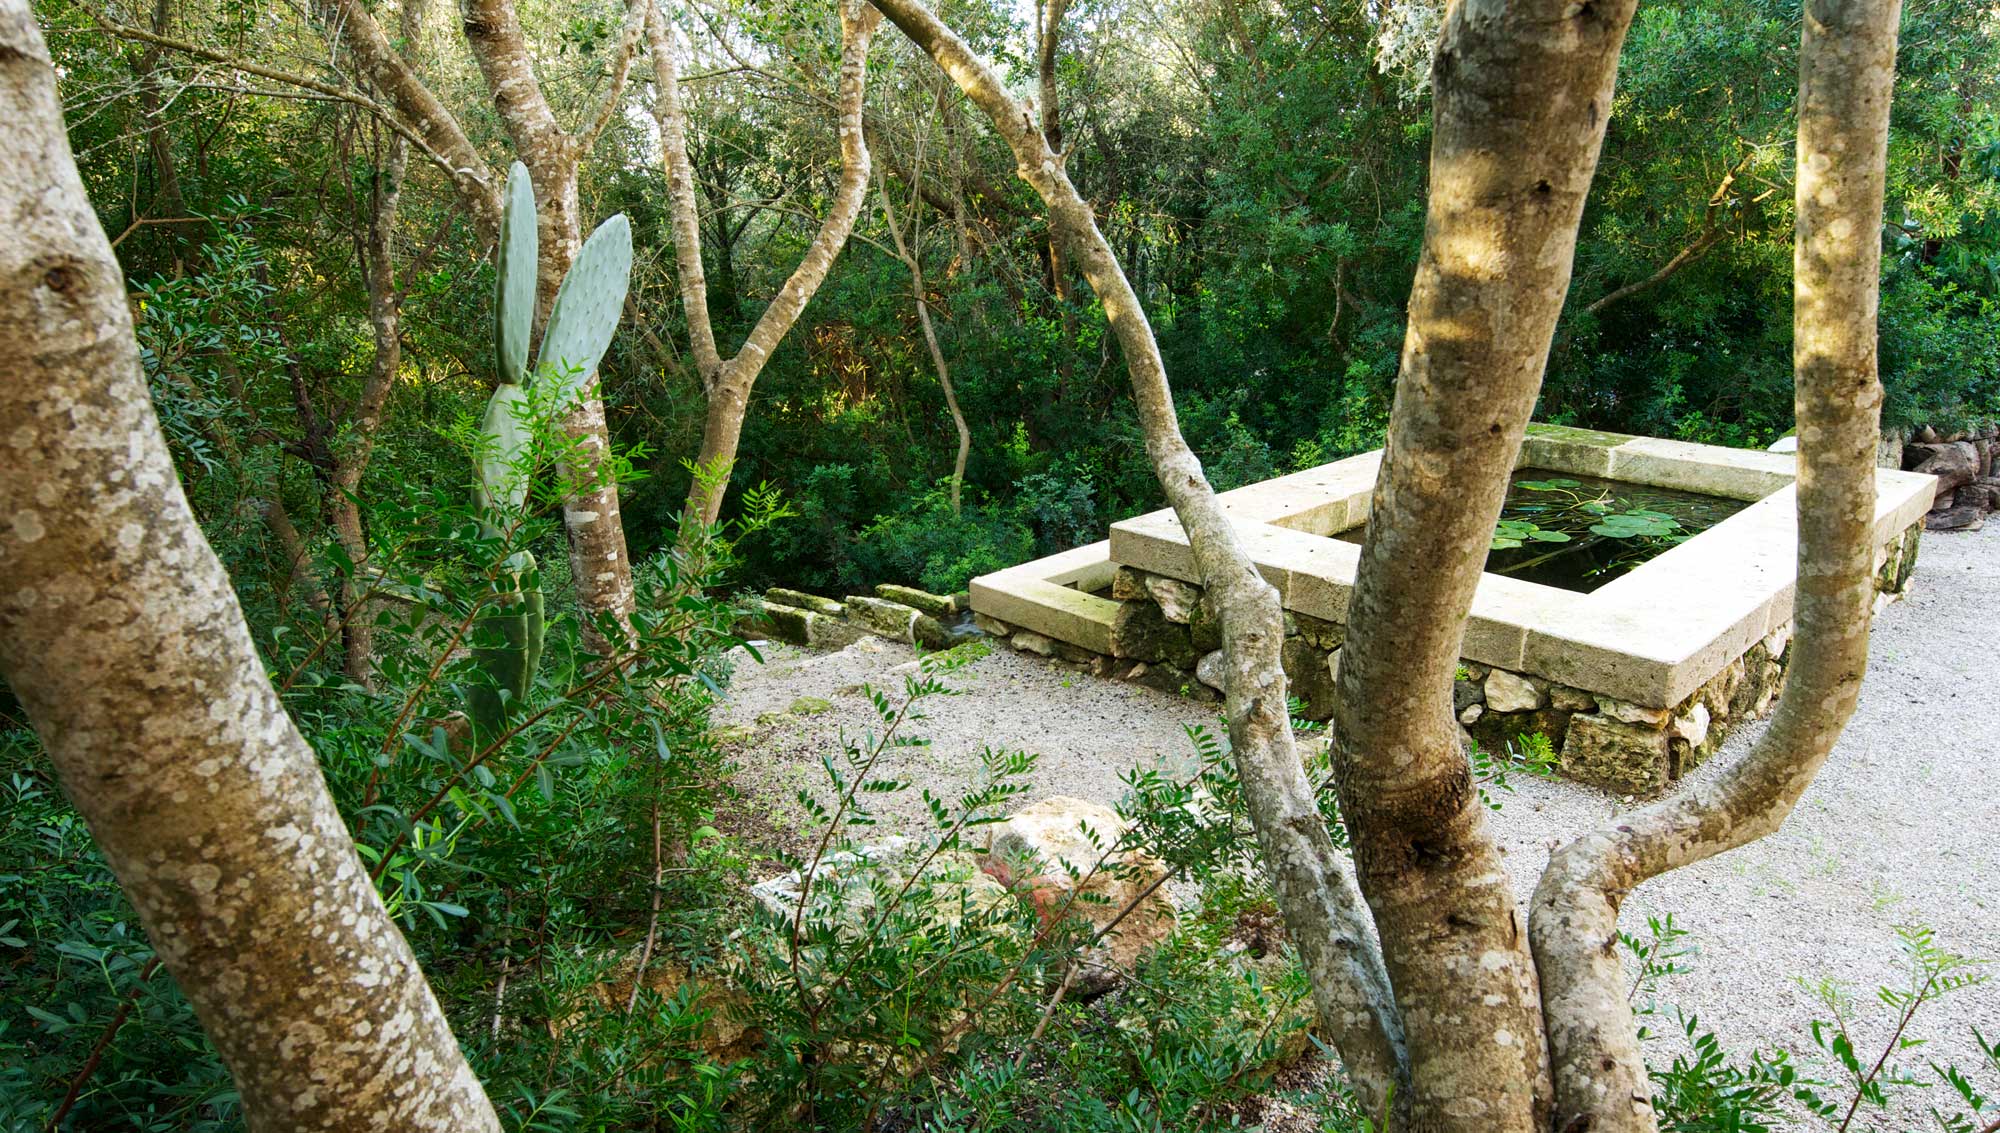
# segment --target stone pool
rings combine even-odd
[[[1471,737],[1495,751],[1525,733],[1546,735],[1570,777],[1630,794],[1654,791],[1701,763],[1735,724],[1766,712],[1781,685],[1790,631],[1796,552],[1795,456],[1535,424],[1524,442],[1509,514],[1519,525],[1569,534],[1568,542],[1527,537],[1491,553],[1466,626],[1454,705]],[[1108,540],[981,577],[969,589],[979,627],[1015,647],[1111,677],[1195,696],[1212,696],[1219,681],[1219,631],[1203,602],[1187,540],[1171,510],[1162,510],[1115,523]],[[1245,548],[1289,611],[1284,666],[1309,717],[1328,718],[1349,596],[1381,455],[1379,450],[1222,494]],[[1900,595],[1912,571],[1922,516],[1934,497],[1934,477],[1884,468],[1877,478],[1878,602]],[[1553,519],[1546,509],[1560,492],[1604,511]],[[1541,568],[1570,557],[1559,578]]]

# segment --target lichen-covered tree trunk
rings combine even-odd
[[[257,656],[228,578],[196,525],[151,409],[118,267],[74,167],[60,115],[53,66],[24,0],[0,0],[0,212],[9,234],[0,244],[0,343],[15,367],[0,387],[0,493],[9,513],[0,527],[0,673],[23,702],[63,783],[133,903],[149,937],[235,1077],[253,1130],[496,1130],[500,1129],[405,941],[390,920],[328,793],[314,754],[290,722]]]
[[[681,295],[707,403],[702,439],[684,513],[683,542],[718,522],[738,447],[750,394],[767,361],[819,288],[847,239],[865,201],[870,172],[870,156],[863,129],[867,55],[881,14],[861,0],[840,0],[842,48],[837,95],[837,129],[843,164],[831,207],[797,267],[774,296],[734,356],[722,360],[713,332],[702,265],[694,182],[670,30],[656,3],[650,4],[645,19],[657,86],[654,111],[664,152]]]
[[[1723,774],[1578,839],[1554,855],[1536,891],[1531,928],[1548,1016],[1559,1129],[1588,1128],[1594,1133],[1649,1133],[1655,1125],[1649,1081],[1629,1009],[1617,947],[1617,916],[1623,897],[1643,880],[1760,838],[1778,829],[1824,763],[1853,710],[1866,663],[1873,590],[1875,457],[1882,393],[1877,377],[1876,321],[1887,138],[1900,0],[1806,0],[1800,58],[1795,239],[1794,355],[1800,468],[1797,482],[1799,537],[1795,629],[1787,683],[1769,728],[1746,757]]]
[[[1277,890],[1288,930],[1310,977],[1323,1033],[1339,1052],[1365,1108],[1379,1114],[1401,1076],[1400,1033],[1371,927],[1346,866],[1334,849],[1294,744],[1280,653],[1285,631],[1278,596],[1245,554],[1198,461],[1179,431],[1164,364],[1145,312],[1084,202],[1027,110],[953,32],[917,0],[875,0],[877,6],[932,58],[987,116],[1015,154],[1019,174],[1040,196],[1075,265],[1092,285],[1124,354],[1150,460],[1171,506],[1189,535],[1200,579],[1220,611],[1225,649],[1227,714],[1233,750],[1267,869]]]
[[[1372,909],[1407,1034],[1412,1082],[1411,1128],[1485,1133],[1542,1128],[1549,1102],[1540,1002],[1524,921],[1461,747],[1450,696],[1463,630],[1568,287],[1578,226],[1611,109],[1613,78],[1634,1],[1454,0],[1434,60],[1434,125],[1426,231],[1413,290],[1396,396],[1354,591],[1338,678],[1336,778],[1361,888]]]

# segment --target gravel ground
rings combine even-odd
[[[1859,709],[1827,766],[1782,831],[1748,847],[1649,882],[1626,904],[1625,929],[1643,933],[1647,917],[1672,913],[1687,935],[1689,972],[1664,980],[1658,998],[1696,1015],[1738,1055],[1765,1046],[1811,1051],[1810,1021],[1827,1014],[1807,982],[1836,981],[1858,1005],[1855,1044],[1868,1060],[1878,1053],[1893,1021],[1873,991],[1907,979],[1896,927],[1927,925],[1942,947],[1967,956],[2000,959],[2000,700],[1980,678],[1992,675],[2000,600],[2000,522],[1980,532],[1926,534],[1911,596],[1879,616]],[[1000,648],[958,677],[962,695],[930,701],[929,718],[912,726],[931,746],[894,752],[879,769],[948,796],[978,781],[980,748],[989,745],[1040,753],[1029,800],[1059,794],[1114,802],[1123,791],[1120,773],[1136,765],[1187,766],[1192,754],[1183,728],[1215,721],[1216,707],[1076,673]],[[898,689],[913,656],[905,647],[873,642],[823,655],[772,645],[763,664],[741,663],[721,722],[748,727],[740,756],[749,806],[780,840],[799,827],[795,790],[823,786],[818,759],[877,724],[860,685]],[[1552,846],[1623,809],[1618,798],[1571,783],[1518,778],[1495,820],[1524,903]],[[1973,1026],[2000,1039],[2000,983],[1967,990],[1924,1011],[1914,1030],[1934,1041],[1899,1058],[1915,1071],[1934,1059],[1974,1067]],[[883,833],[924,821],[913,791],[881,806]],[[1740,728],[1697,776],[1714,773],[1748,748],[1764,725]],[[823,698],[831,706],[812,714],[792,710],[800,697]]]

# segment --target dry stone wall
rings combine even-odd
[[[1735,726],[1766,714],[1782,688],[1791,635],[1789,623],[1770,632],[1673,707],[1652,707],[1624,701],[1529,674],[1465,662],[1454,685],[1454,704],[1465,741],[1499,753],[1530,735],[1546,736],[1564,776],[1630,796],[1653,793],[1702,764]],[[1121,604],[1111,629],[1111,653],[1097,653],[979,613],[972,617],[977,629],[1021,652],[1041,656],[1075,669],[1205,701],[1220,700],[1222,672],[1219,626],[1200,587],[1121,565],[1113,577],[1109,596]],[[1339,624],[1288,610],[1282,660],[1293,694],[1306,718],[1325,721],[1334,713],[1334,682],[1346,629]],[[1915,566],[1920,524],[1887,541],[1879,551],[1878,606],[1901,595]]]
[[[1908,470],[1937,476],[1936,496],[1923,524],[1930,530],[1979,530],[1987,514],[2000,508],[2000,427],[1991,424],[1970,431],[1944,432],[1928,427],[1916,430],[1901,450],[1901,468]]]

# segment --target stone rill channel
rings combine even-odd
[[[1497,543],[1505,544],[1488,563],[1465,628],[1454,706],[1467,740],[1495,751],[1531,732],[1547,737],[1571,777],[1631,795],[1656,791],[1706,759],[1735,724],[1767,712],[1782,683],[1789,642],[1796,568],[1795,456],[1535,424],[1530,427]],[[1169,510],[1116,522],[1110,539],[974,579],[968,595],[975,625],[1015,649],[1098,675],[1212,700],[1221,685],[1220,639],[1183,531]],[[1288,615],[1283,657],[1293,690],[1313,719],[1330,717],[1345,616],[1381,454],[1379,450],[1222,494],[1244,548],[1280,594]],[[1931,475],[1887,469],[1877,472],[1876,530],[1878,604],[1901,595],[1914,568],[1918,533],[1938,488]]]
[[[1515,471],[1501,514],[1502,533],[1514,536],[1497,540],[1486,561],[1487,572],[1587,594],[1742,510],[1748,502],[1720,496],[1543,469],[1525,468]],[[1366,523],[1335,535],[1339,540],[1360,545],[1366,533]]]

